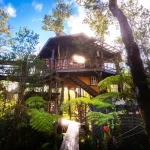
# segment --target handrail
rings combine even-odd
[[[91,58],[86,58],[86,62],[82,64],[80,63],[75,62],[71,59],[55,59],[54,68],[55,70],[66,69],[80,69],[85,68],[83,69],[87,68],[86,69],[94,68],[108,70],[115,72],[116,72],[116,69],[114,64],[112,63],[102,62],[100,58],[98,57],[89,57]]]
[[[48,69],[49,70],[54,69],[56,72],[60,70],[68,70],[79,69],[77,70],[84,69],[101,69],[105,71],[105,70],[113,72],[116,72],[115,64],[114,66],[113,63],[105,62],[100,59],[100,57],[89,57],[88,59],[87,57],[85,63],[79,63],[75,62],[71,59],[54,59],[53,61],[49,59],[50,60],[46,60],[45,67],[45,71],[46,73]],[[14,76],[19,75],[18,71],[19,67],[14,64],[9,62],[9,65],[7,61],[5,62],[7,63],[0,64],[0,75],[7,76],[11,75],[13,74]],[[32,76],[35,72],[32,72]]]

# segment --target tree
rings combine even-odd
[[[64,0],[57,0],[56,7],[55,9],[52,9],[52,15],[45,15],[43,20],[43,24],[44,24],[42,28],[44,30],[49,31],[53,31],[57,34],[62,31],[63,31],[64,28],[63,23],[65,19],[70,17],[71,13],[71,9],[69,5],[64,3]]]
[[[4,8],[0,7],[0,50],[2,46],[6,46],[7,40],[7,38],[11,35],[10,30],[11,28],[9,24],[8,25],[9,15],[5,12]]]
[[[13,91],[9,91],[8,88],[8,81],[1,81],[0,84],[0,117],[1,117],[11,110],[14,106],[16,103],[15,99],[14,101],[13,93],[14,95]]]
[[[141,111],[140,111],[143,118],[144,118],[146,125],[148,134],[150,135],[150,109],[149,111],[150,104],[149,100],[150,96],[150,90],[148,86],[147,77],[145,72],[144,69],[143,63],[140,56],[140,51],[138,46],[133,36],[132,30],[128,22],[127,18],[122,11],[118,8],[117,1],[118,0],[109,0],[109,8],[112,13],[117,19],[119,23],[120,27],[121,34],[123,42],[125,45],[126,50],[127,52],[128,60],[131,71],[132,76],[136,91],[136,95],[139,106]]]
[[[41,97],[37,96],[34,97],[31,97],[26,101],[24,106],[20,104],[21,110],[18,116],[15,116],[14,109],[19,106],[17,104],[16,107],[14,103],[14,105],[7,102],[7,111],[3,112],[3,114],[2,114],[0,109],[0,133],[1,131],[0,138],[0,148],[3,149],[38,149],[36,148],[45,149],[50,149],[54,150],[57,145],[58,139],[56,139],[55,132],[55,122],[58,120],[59,116],[53,115],[50,114],[44,111],[45,104],[45,100]],[[12,142],[12,137],[14,133],[14,127],[16,129],[15,134],[15,140],[14,138]],[[18,122],[17,123],[15,127],[13,125],[13,124],[16,120]],[[1,101],[0,102],[0,106],[2,106]],[[13,145],[11,145],[12,143],[13,142]]]
[[[19,76],[19,89],[18,100],[22,103],[24,91],[26,87],[27,79],[28,76],[30,71],[29,68],[30,61],[31,62],[33,62],[33,57],[31,61],[31,57],[35,51],[35,47],[38,43],[38,41],[39,35],[30,30],[26,28],[20,28],[18,32],[16,33],[16,37],[14,38],[14,42],[12,46],[12,52],[14,55],[16,61],[17,69],[17,73]]]
[[[108,108],[112,107],[112,104],[105,102],[103,102],[96,98],[95,99],[85,98],[80,97],[72,99],[71,100],[64,103],[61,107],[62,110],[68,112],[68,111],[71,106],[71,114],[75,114],[73,115],[76,116],[80,123],[83,123],[85,120],[86,115],[89,108],[89,106],[93,105],[94,106],[98,108]]]
[[[139,106],[141,114],[145,122],[148,134],[150,135],[150,100],[149,102],[150,96],[150,90],[148,85],[147,78],[144,68],[142,60],[140,54],[140,50],[136,42],[135,41],[131,27],[128,22],[127,18],[121,9],[118,7],[117,0],[109,0],[109,1],[108,5],[103,5],[104,3],[100,0],[99,3],[96,1],[95,0],[93,1],[86,0],[84,4],[86,4],[86,6],[90,7],[91,5],[91,9],[95,9],[95,7],[101,10],[104,9],[103,14],[105,11],[106,13],[108,6],[110,11],[117,20],[119,23],[120,30],[123,43],[124,43],[126,49],[127,55],[128,60],[131,71],[131,74],[133,78],[133,82],[135,87],[136,96]]]
[[[143,7],[139,2],[139,0],[130,0],[121,4],[120,9],[123,10],[123,11],[126,16],[128,20],[129,24],[131,27],[133,31],[133,35],[137,44],[138,44],[140,51],[141,56],[144,62],[145,63],[149,63],[149,50],[150,44],[149,46],[150,30],[150,21],[149,23],[150,18],[149,13],[150,15],[150,10],[146,8]]]
[[[108,92],[100,95],[95,98],[97,98],[102,101],[110,102],[114,101],[114,102],[118,100],[123,99],[127,102],[129,101],[134,102],[135,102],[136,97],[135,93],[135,89],[131,75],[129,74],[122,73],[122,74],[117,75],[108,77],[99,82],[98,86],[100,89],[101,90],[106,90],[106,88]],[[117,90],[118,91],[113,91],[111,87],[113,85],[121,85],[121,89],[119,91]]]
[[[17,129],[22,119],[22,116],[19,114],[24,114],[25,107],[24,106],[24,93],[27,86],[27,82],[30,71],[29,66],[30,62],[32,62],[31,57],[35,51],[35,47],[38,43],[38,41],[39,35],[30,30],[26,28],[20,28],[18,32],[16,33],[16,37],[15,37],[11,40],[13,41],[11,47],[12,47],[11,56],[13,56],[13,58],[9,58],[14,61],[12,73],[11,75],[14,77],[14,76],[18,78],[18,100],[15,107],[14,111],[12,131],[11,138],[12,138],[11,142],[12,145],[15,144],[17,135]]]
[[[46,134],[52,134],[54,131],[54,123],[59,117],[60,116],[52,115],[44,111],[45,101],[42,97],[37,96],[33,96],[33,97],[28,98],[26,102],[25,103],[27,107],[28,105],[28,114],[32,116],[30,120],[30,124],[32,127],[34,129],[40,132],[44,132]]]

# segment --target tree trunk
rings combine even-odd
[[[109,9],[113,15],[117,18],[118,22],[119,22],[122,39],[125,46],[127,52],[128,60],[131,71],[132,76],[136,91],[137,100],[141,111],[141,114],[145,122],[147,131],[150,137],[150,90],[147,83],[147,78],[145,73],[143,64],[142,60],[140,56],[140,52],[139,48],[134,39],[133,35],[132,30],[128,22],[127,18],[122,11],[122,10],[119,9],[117,4],[117,0],[109,0]]]

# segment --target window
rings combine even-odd
[[[97,85],[97,80],[96,76],[91,76],[91,85]]]

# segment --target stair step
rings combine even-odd
[[[82,88],[86,91],[91,95],[93,96],[97,96],[99,94],[95,91],[93,91],[95,90],[90,87],[88,86],[90,85],[88,85],[81,80],[77,77],[73,76],[68,76],[71,80]]]

